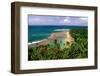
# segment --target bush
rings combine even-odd
[[[88,41],[87,29],[78,29],[74,30],[72,29],[70,33],[71,33],[72,37],[76,40],[75,41],[69,48],[64,48],[63,50],[59,48],[58,49],[58,44],[54,43],[56,45],[55,48],[50,48],[50,46],[48,45],[43,46],[33,47],[28,50],[28,60],[46,60],[61,59],[72,59],[83,58],[87,58],[88,56],[88,43],[87,39]]]

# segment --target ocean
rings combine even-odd
[[[50,25],[44,25],[46,26],[42,25],[38,25],[34,26],[30,25],[28,27],[28,40],[29,44],[31,42],[37,41],[48,38],[53,32],[67,31],[71,29],[85,29],[88,27],[86,26],[64,26],[62,25],[63,26],[59,25],[61,26],[54,25],[56,26]]]

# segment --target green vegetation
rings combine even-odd
[[[33,47],[29,49],[28,50],[28,60],[47,60],[62,59],[72,59],[87,58],[88,56],[88,40],[87,42],[88,38],[88,34],[87,31],[88,33],[87,29],[72,29],[70,32],[72,36],[75,40],[75,42],[68,48],[60,49],[59,44],[56,43],[56,40],[54,43],[56,46],[52,48],[51,48],[49,44],[44,46],[41,46]]]

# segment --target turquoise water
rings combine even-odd
[[[29,25],[28,28],[28,42],[31,42],[41,40],[47,38],[48,38],[48,36],[52,35],[50,34],[54,32],[67,31],[71,29],[83,29],[88,27],[86,26],[51,26],[53,25],[49,26],[51,25],[46,26],[48,25],[44,26],[42,25],[38,26],[40,25],[35,26]]]

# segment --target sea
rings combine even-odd
[[[58,32],[65,31],[69,31],[71,29],[86,29],[89,27],[85,26],[78,26],[80,25],[76,26],[71,25],[73,26],[69,25],[71,26],[66,25],[68,26],[65,26],[61,25],[63,26],[59,25],[60,26],[56,25],[28,25],[28,43],[29,43],[41,40],[48,38],[53,32]]]

